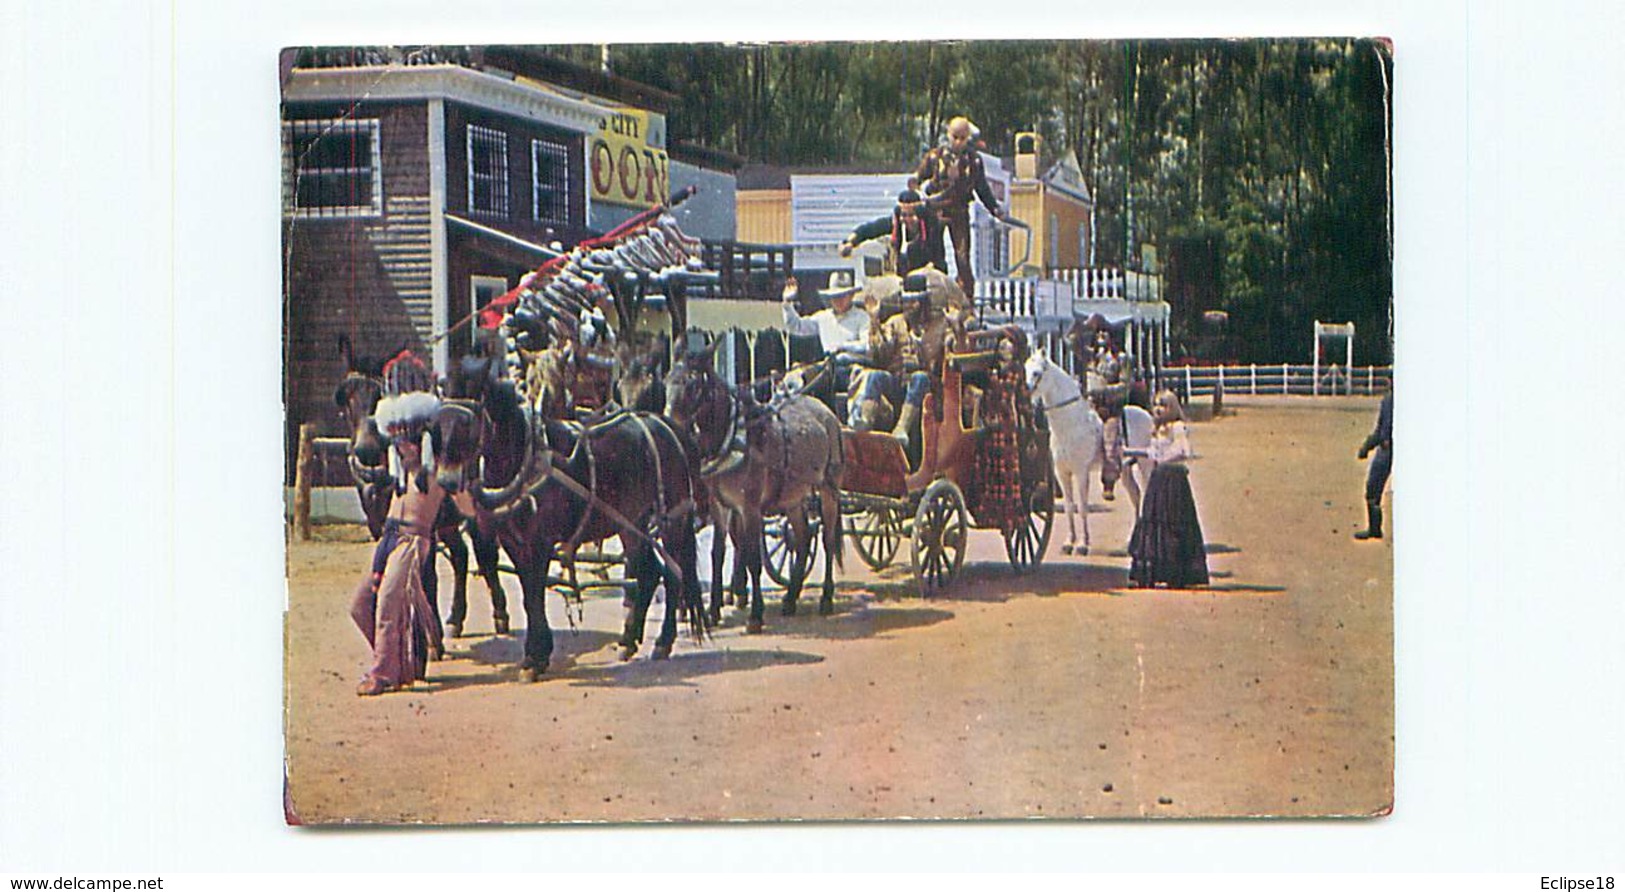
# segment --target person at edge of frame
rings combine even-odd
[[[1358,540],[1383,539],[1383,516],[1381,504],[1383,492],[1390,475],[1392,458],[1392,421],[1394,386],[1391,381],[1381,403],[1375,428],[1362,444],[1357,454],[1362,461],[1371,455],[1365,488],[1365,498],[1368,520],[1366,529],[1355,532],[1353,537]]]

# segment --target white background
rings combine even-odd
[[[7,505],[0,513],[0,871],[585,870],[610,869],[1481,870],[1580,875],[1625,866],[1625,622],[1617,386],[1610,376],[1620,329],[1622,57],[1616,53],[1624,12],[1590,3],[1261,2],[1077,3],[1058,13],[1030,5],[718,2],[579,4],[452,3],[179,0],[118,8],[43,0],[7,0],[0,8],[0,291],[4,304],[0,473]],[[341,832],[285,828],[280,801],[282,557],[277,49],[310,44],[889,38],[1269,35],[1386,35],[1396,42],[1399,448],[1396,470],[1397,803],[1392,817],[1364,821],[998,824]]]

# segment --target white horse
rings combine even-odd
[[[1062,554],[1087,554],[1090,543],[1088,509],[1091,470],[1100,465],[1104,454],[1104,424],[1074,377],[1050,360],[1043,349],[1031,353],[1025,365],[1027,385],[1034,403],[1044,408],[1050,431],[1049,441],[1055,473],[1064,496],[1069,538],[1062,548]],[[1137,406],[1126,406],[1124,421],[1124,446],[1129,449],[1145,449],[1149,444],[1153,423],[1149,413]],[[1144,476],[1150,472],[1131,456],[1124,456],[1123,481],[1138,516]],[[1078,545],[1074,514],[1082,518],[1083,543]]]

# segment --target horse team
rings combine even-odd
[[[748,596],[747,634],[764,631],[761,573],[764,517],[784,516],[794,567],[781,612],[794,615],[813,551],[822,550],[825,564],[819,612],[833,613],[834,567],[843,552],[840,507],[844,430],[832,410],[805,394],[782,394],[763,405],[715,373],[713,348],[684,356],[664,381],[666,414],[619,410],[581,421],[534,416],[496,362],[481,356],[463,357],[442,385],[442,406],[434,428],[437,482],[449,493],[469,491],[477,508],[469,528],[480,572],[492,595],[494,630],[508,632],[506,604],[497,569],[497,544],[507,553],[520,583],[527,626],[520,677],[531,681],[546,672],[554,646],[544,601],[555,562],[570,568],[582,545],[619,538],[628,586],[620,658],[629,660],[638,652],[655,591],[665,585],[666,611],[652,658],[668,658],[683,624],[697,641],[723,620],[725,542],[735,544],[734,592],[743,607]],[[1089,546],[1087,510],[1090,474],[1100,461],[1102,424],[1073,377],[1039,350],[1026,359],[1026,382],[1033,402],[1046,410],[1056,479],[1065,501],[1070,533],[1064,553],[1086,553]],[[391,491],[381,462],[384,441],[369,416],[384,388],[376,362],[355,356],[347,340],[340,342],[348,370],[334,396],[351,428],[349,464],[369,521],[383,513]],[[436,532],[452,559],[456,585],[446,630],[460,636],[467,610],[467,551],[462,545],[462,520],[448,500]],[[696,533],[704,521],[714,525],[711,603],[705,605],[698,579]],[[1144,411],[1131,406],[1125,420],[1131,447],[1149,435]],[[1137,505],[1140,487],[1131,471],[1124,482]],[[822,549],[813,548],[813,529],[823,536]],[[1081,517],[1082,543],[1072,520]]]

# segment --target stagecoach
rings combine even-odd
[[[912,467],[901,442],[886,433],[843,430],[845,470],[840,487],[844,532],[865,564],[877,572],[893,564],[907,540],[910,565],[920,594],[930,597],[949,587],[962,568],[970,529],[998,530],[1003,536],[1007,558],[1017,572],[1027,572],[1042,562],[1049,541],[1054,514],[1054,488],[1047,429],[1037,426],[1018,429],[1020,500],[1026,509],[1023,521],[1006,530],[978,512],[978,496],[988,483],[977,474],[976,452],[987,433],[976,423],[974,380],[982,373],[975,361],[950,358],[944,362],[939,388],[927,396],[921,421],[920,456]],[[770,521],[763,529],[767,539],[764,566],[775,581],[788,586],[794,569],[782,521]],[[998,335],[999,329],[974,335]]]

